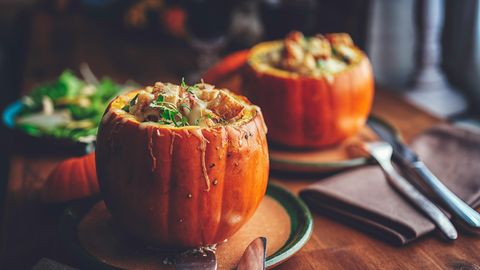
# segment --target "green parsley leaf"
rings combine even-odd
[[[169,112],[169,116],[171,121],[175,122],[175,116],[177,115],[178,111],[176,111],[170,110]]]
[[[184,77],[182,77],[181,83],[181,87],[184,88],[188,87],[187,86],[186,82],[185,81]]]
[[[130,106],[128,105],[126,105],[122,107],[122,110],[126,111],[124,112],[129,112],[130,108]]]
[[[184,116],[182,116],[181,122],[182,126],[186,126],[190,123],[188,123],[188,119]]]
[[[156,103],[158,103],[156,104],[163,102],[164,102],[164,96],[160,95],[157,97]]]
[[[130,106],[134,106],[135,105],[138,98],[138,95],[140,94],[136,94],[135,96],[129,103]]]
[[[166,109],[162,112],[162,118],[164,118],[166,120],[170,120],[170,116],[169,111],[170,110]]]
[[[326,69],[325,62],[325,61],[320,59],[320,60],[317,61],[317,67],[321,69]]]

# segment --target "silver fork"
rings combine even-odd
[[[437,227],[448,239],[453,240],[457,238],[458,234],[454,226],[448,218],[440,209],[421,193],[401,175],[396,170],[391,163],[391,159],[393,151],[391,145],[385,142],[374,142],[370,143],[364,143],[362,148],[372,156],[378,163],[386,175],[389,182],[396,189],[420,210],[432,220]]]

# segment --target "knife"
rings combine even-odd
[[[266,245],[267,239],[264,237],[259,237],[255,239],[248,245],[241,258],[236,269],[239,270],[266,270]]]
[[[415,152],[405,144],[393,129],[389,125],[384,123],[382,120],[374,118],[369,118],[367,124],[381,139],[389,143],[393,149],[393,161],[407,171],[411,173],[428,185],[437,196],[448,208],[454,215],[470,227],[476,229],[480,229],[480,214],[459,198],[442,183],[428,168],[421,160]]]
[[[376,160],[384,172],[389,183],[401,194],[413,204],[436,225],[440,232],[449,240],[455,240],[458,236],[457,230],[446,215],[407,180],[400,174],[396,170],[393,166],[391,161],[393,150],[391,146],[388,142],[381,141],[381,142],[364,143],[359,147],[364,151],[368,153],[372,158]]]

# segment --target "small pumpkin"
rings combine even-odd
[[[261,112],[243,97],[231,94],[251,105],[251,118],[231,125],[219,125],[211,127],[189,126],[178,127],[157,122],[141,122],[131,114],[123,110],[129,101],[139,102],[138,90],[114,99],[107,108],[99,127],[96,152],[97,170],[101,191],[107,206],[113,217],[125,230],[138,239],[156,246],[183,248],[205,246],[221,242],[235,233],[253,214],[265,194],[268,176],[268,152],[265,134],[266,130]]]
[[[235,52],[223,58],[220,62],[216,64],[212,67],[204,74],[203,79],[210,82],[219,82],[225,80],[225,78],[231,76],[237,70],[241,69],[246,63],[249,52],[248,50],[244,50]],[[236,90],[238,89],[233,89]]]
[[[51,203],[64,202],[94,195],[99,193],[99,188],[96,174],[95,157],[95,152],[94,152],[82,157],[71,158],[63,161],[57,165],[47,178],[41,196],[42,201]]]
[[[290,147],[311,148],[319,148],[338,143],[355,134],[364,126],[372,105],[374,86],[374,81],[371,65],[366,55],[351,44],[352,50],[360,57],[352,63],[348,63],[346,68],[337,72],[328,73],[319,71],[318,75],[305,74],[304,68],[317,64],[321,64],[322,59],[328,59],[335,46],[330,44],[349,42],[349,37],[344,34],[331,34],[326,37],[325,47],[319,45],[314,48],[320,54],[324,51],[329,55],[320,55],[318,60],[306,59],[300,66],[299,72],[288,70],[269,64],[268,55],[273,52],[280,52],[292,43],[281,41],[274,41],[261,43],[253,47],[250,51],[243,75],[243,86],[248,97],[262,109],[269,131],[268,137],[272,142]],[[296,62],[280,53],[275,56],[284,59],[287,67],[295,66]],[[294,56],[299,54],[296,46],[290,52]],[[298,33],[294,33],[291,39],[300,39]]]

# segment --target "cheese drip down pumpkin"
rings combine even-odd
[[[254,213],[266,191],[269,166],[265,124],[260,109],[245,98],[224,90],[215,89],[212,85],[201,83],[192,86],[157,83],[153,86],[130,92],[113,100],[107,108],[99,127],[96,152],[97,172],[101,191],[114,220],[133,236],[149,244],[165,247],[186,248],[204,246],[221,242],[233,235]]]
[[[374,81],[371,65],[366,55],[354,45],[350,37],[346,34],[337,34],[319,35],[307,38],[298,32],[292,32],[284,40],[261,43],[255,46],[250,50],[243,74],[243,86],[248,97],[261,108],[269,129],[268,137],[272,142],[290,147],[311,148],[319,148],[336,144],[355,134],[364,126],[372,105],[374,86]]]

